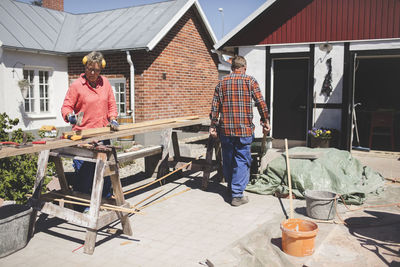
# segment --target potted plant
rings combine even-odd
[[[312,129],[308,131],[308,133],[311,139],[311,147],[314,148],[328,148],[330,145],[330,141],[332,138],[332,134],[333,130],[325,128],[317,128],[313,127]]]
[[[18,85],[24,98],[26,98],[28,95],[28,91],[30,87],[30,84],[28,80],[27,79],[23,79],[18,81]]]

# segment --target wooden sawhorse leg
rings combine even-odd
[[[32,198],[35,199],[39,199],[41,194],[41,190],[43,182],[43,179],[45,175],[47,167],[49,156],[50,151],[48,150],[44,150],[39,153],[38,160],[38,165],[36,178],[33,191]],[[29,230],[29,237],[33,237],[35,229],[35,225],[37,217],[37,210],[35,209],[34,208],[31,214]]]
[[[98,225],[99,215],[102,197],[103,186],[104,182],[104,173],[106,168],[107,162],[107,153],[99,152],[97,156],[95,173],[94,175],[92,191],[90,204],[89,217],[89,226],[87,230],[84,247],[84,252],[88,254],[93,254],[97,235]],[[123,205],[125,202],[121,184],[119,178],[118,165],[115,150],[113,155],[116,163],[115,169],[115,173],[111,176],[111,180],[117,205]],[[123,226],[123,233],[128,235],[132,235],[132,231],[129,219],[128,214],[123,214],[120,212],[118,212],[118,216],[121,220],[122,228]]]

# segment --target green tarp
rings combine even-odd
[[[384,179],[382,175],[368,167],[364,166],[347,151],[340,150],[333,148],[317,148],[297,147],[289,149],[289,155],[292,153],[300,153],[321,152],[320,156],[316,159],[312,160],[308,159],[290,159],[290,170],[292,182],[292,190],[296,198],[304,198],[303,195],[306,189],[328,191],[337,193],[343,196],[347,204],[356,204],[361,205],[364,201],[367,194],[378,194],[383,191]],[[289,190],[288,186],[286,156],[284,152],[283,154],[269,163],[265,171],[261,174],[253,176],[245,191],[262,194],[288,194]]]

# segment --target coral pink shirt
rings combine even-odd
[[[84,112],[83,120],[80,126],[74,125],[72,130],[80,130],[84,129],[104,127],[108,125],[110,117],[118,117],[116,103],[113,91],[108,79],[102,76],[98,77],[96,88],[92,88],[86,80],[83,73],[79,78],[70,85],[64,100],[61,110],[62,116],[67,123],[66,115],[74,111],[75,115],[82,111]]]

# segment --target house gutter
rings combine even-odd
[[[0,64],[2,61],[3,47],[2,46],[3,44],[0,40]]]
[[[135,69],[132,61],[131,56],[129,51],[126,51],[127,59],[127,61],[130,66],[130,110],[126,112],[130,112],[132,117],[132,121],[135,122],[135,83],[134,79]]]
[[[219,62],[224,66],[229,67],[229,69],[231,68],[231,64],[229,62],[225,61],[223,57],[222,58],[223,53],[221,51],[213,49],[211,49],[211,52],[217,54],[219,59]]]

